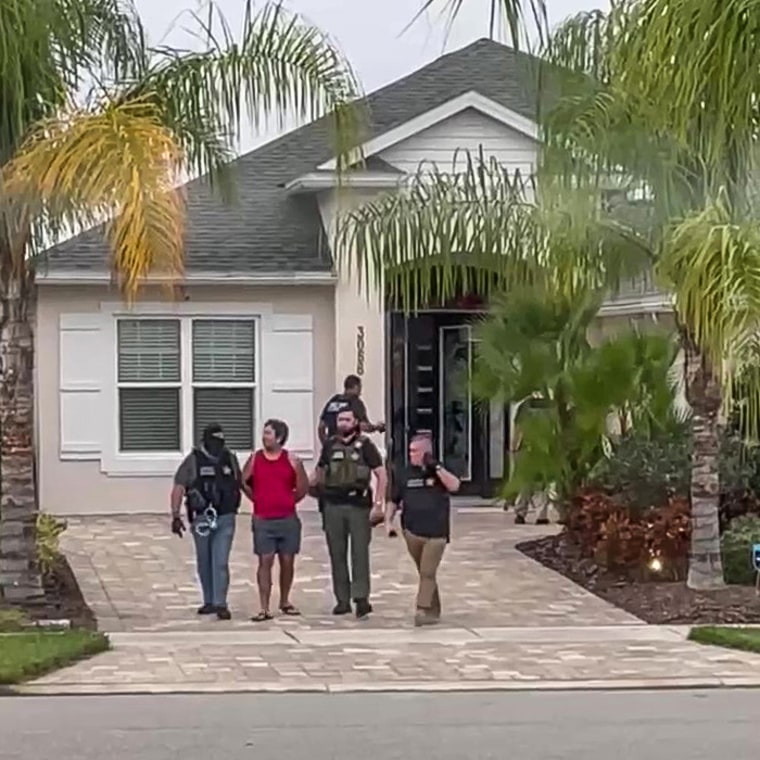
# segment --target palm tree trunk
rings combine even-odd
[[[720,544],[719,517],[719,452],[720,434],[719,417],[721,406],[721,388],[706,358],[688,339],[685,343],[686,381],[686,394],[693,413],[694,446],[690,490],[691,516],[691,548],[687,581],[688,587],[697,590],[709,590],[723,587],[724,583]]]
[[[37,510],[34,466],[33,369],[33,332],[29,317],[31,281],[25,273],[18,277],[6,272],[0,280],[0,302],[3,308],[0,317],[0,598],[10,602],[31,601],[44,595],[36,561],[35,533]]]

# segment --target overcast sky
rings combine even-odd
[[[456,49],[488,34],[488,10],[491,0],[464,0],[465,7],[458,22],[447,37],[445,23],[435,14],[420,20],[402,35],[403,30],[422,4],[422,0],[285,0],[290,9],[303,15],[333,37],[351,62],[366,92],[370,92],[403,76],[426,64],[448,50]],[[176,21],[178,14],[201,5],[197,0],[135,0],[152,43],[164,42],[177,45],[189,45],[188,38],[180,28],[190,20]],[[547,0],[552,24],[571,14],[608,5],[607,0]],[[245,4],[244,0],[215,0],[235,31],[241,27]],[[243,141],[243,151],[269,137],[270,135],[247,135]]]

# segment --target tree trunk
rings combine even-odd
[[[37,566],[35,536],[37,509],[35,481],[33,393],[34,389],[33,359],[34,355],[33,334],[29,312],[31,288],[31,277],[25,273],[18,276],[6,274],[0,280],[0,301],[2,308],[0,319],[0,598],[10,602],[30,601],[42,597],[43,591]]]
[[[719,452],[720,436],[719,417],[721,406],[721,388],[707,359],[690,341],[685,341],[686,383],[686,395],[692,410],[694,443],[690,491],[691,515],[691,548],[687,583],[688,587],[697,590],[707,590],[718,589],[724,586],[723,570],[720,547],[719,514],[720,485],[719,480]]]

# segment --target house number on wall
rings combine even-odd
[[[365,365],[365,330],[364,326],[357,326],[356,347],[356,374],[361,377],[364,373]]]

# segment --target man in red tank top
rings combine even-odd
[[[303,465],[299,459],[283,448],[288,436],[288,425],[281,420],[271,419],[264,424],[262,436],[263,447],[251,455],[243,468],[242,477],[243,491],[253,503],[253,550],[258,558],[257,579],[261,611],[251,619],[256,623],[272,619],[270,608],[274,559],[278,556],[280,571],[280,612],[286,615],[300,615],[299,611],[289,600],[294,577],[295,556],[300,552],[301,538],[301,523],[295,507],[304,497],[308,489],[308,481]]]

